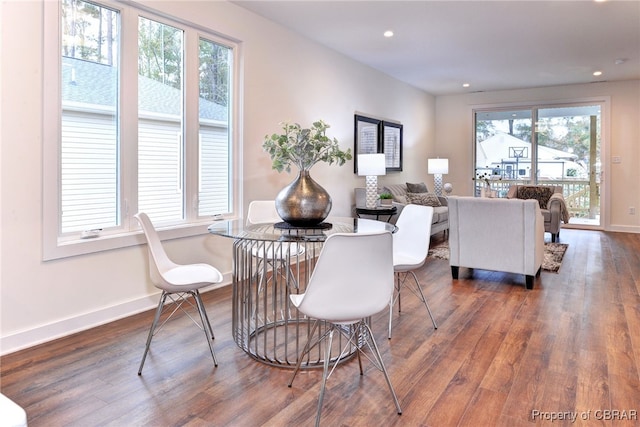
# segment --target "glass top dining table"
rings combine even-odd
[[[292,227],[285,223],[246,224],[242,219],[216,221],[208,227],[209,232],[213,234],[236,239],[282,242],[313,241],[322,242],[330,235],[336,233],[359,233],[384,231],[395,232],[396,226],[389,223],[369,219],[345,217],[330,217],[320,225],[309,227]]]
[[[265,364],[285,368],[295,368],[298,357],[310,334],[312,322],[298,311],[290,301],[289,294],[304,293],[323,243],[328,236],[337,233],[363,233],[383,231],[395,232],[396,226],[390,223],[368,219],[343,217],[330,217],[318,227],[306,228],[294,228],[282,223],[246,224],[242,219],[217,221],[208,227],[210,233],[233,239],[232,333],[236,344],[251,357]],[[306,354],[301,368],[322,367],[324,362],[321,348]],[[347,346],[347,354],[355,355],[355,344],[345,342],[339,333],[340,339],[334,339],[335,350],[331,353],[337,355]],[[314,333],[320,336],[327,330],[327,324],[321,324]]]

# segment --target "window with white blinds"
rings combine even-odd
[[[118,223],[118,151],[117,124],[114,120],[113,114],[109,115],[67,110],[62,115],[60,197],[61,195],[61,232],[68,233],[90,229],[116,227]]]
[[[57,61],[45,61],[47,75],[56,74],[58,89],[48,92],[57,96],[58,114],[45,109],[46,134],[58,134],[58,146],[50,151],[56,156],[55,182],[45,181],[46,189],[55,191],[58,199],[51,203],[45,202],[45,210],[56,215],[57,244],[137,230],[137,223],[130,218],[138,211],[145,211],[156,224],[167,227],[203,222],[213,215],[225,215],[233,212],[232,165],[233,144],[232,139],[233,65],[235,61],[235,44],[202,28],[137,9],[128,4],[110,1],[61,0],[54,6],[45,4],[48,36],[58,31],[58,37],[46,37],[48,45],[59,40]],[[137,25],[122,25],[125,9],[128,22],[133,23],[131,16],[137,16]],[[44,104],[54,105],[50,98]]]

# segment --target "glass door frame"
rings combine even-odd
[[[607,228],[608,220],[607,209],[610,205],[608,186],[610,171],[605,165],[609,164],[608,150],[610,114],[610,97],[599,97],[593,98],[580,99],[558,102],[520,103],[481,105],[472,106],[472,169],[471,176],[477,179],[477,157],[478,153],[477,122],[478,115],[482,113],[500,113],[505,114],[513,112],[531,111],[530,118],[532,126],[531,139],[531,151],[530,156],[533,167],[537,168],[538,128],[538,111],[547,109],[594,106],[599,106],[600,130],[600,157],[596,167],[594,166],[590,172],[596,174],[599,179],[599,224],[593,224],[562,224],[566,228],[596,229],[601,230]],[[509,184],[505,185],[495,181],[491,181],[492,187],[501,185],[505,187],[504,192],[499,189],[498,195],[505,196]],[[538,173],[530,173],[529,179],[521,182],[538,183]],[[474,184],[474,193],[478,193],[478,184]],[[537,124],[534,129],[533,123]]]

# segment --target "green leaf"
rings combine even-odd
[[[281,123],[283,133],[279,134],[266,135],[263,144],[263,150],[268,153],[272,161],[272,168],[280,173],[284,170],[290,172],[292,163],[302,170],[308,170],[316,163],[321,161],[331,164],[335,163],[341,166],[348,160],[352,159],[351,150],[342,151],[336,138],[329,138],[326,134],[326,130],[331,126],[320,120],[312,123],[311,128],[302,128],[299,124]]]

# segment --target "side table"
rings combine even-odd
[[[397,213],[397,206],[384,207],[380,206],[379,207],[373,208],[360,207],[356,207],[356,214],[360,219],[360,215],[371,215],[376,217],[376,220],[379,220],[380,216],[388,216],[386,222],[390,222],[391,218]]]

